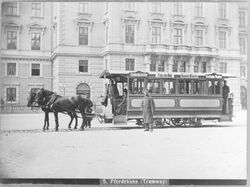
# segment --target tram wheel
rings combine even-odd
[[[193,126],[201,126],[202,125],[201,120],[201,118],[192,118],[191,117],[190,122]]]
[[[104,122],[107,123],[112,123],[113,119],[106,119],[105,117]]]
[[[173,125],[178,126],[182,126],[184,123],[182,119],[180,118],[171,118],[171,123],[172,121]]]

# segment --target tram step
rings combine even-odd
[[[117,115],[119,116],[114,116],[113,120],[113,124],[116,125],[126,125],[127,124],[127,120],[126,115]]]
[[[221,121],[232,121],[232,116],[231,116],[227,114],[223,114],[222,116],[221,114]]]

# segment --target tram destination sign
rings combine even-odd
[[[211,79],[221,79],[222,77],[222,75],[218,74],[213,74],[215,73],[211,74],[207,74],[206,77],[206,78]]]
[[[131,77],[142,77],[143,78],[148,76],[148,73],[139,71],[137,72],[132,72],[128,75]]]
[[[182,74],[181,73],[180,78],[193,78],[191,79],[195,78],[197,78],[195,79],[199,78],[199,76],[194,74]]]
[[[158,73],[157,72],[156,77],[165,78],[173,78],[173,74],[165,73]]]

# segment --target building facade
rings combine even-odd
[[[237,110],[244,107],[247,91],[246,87],[247,75],[247,3],[209,3],[155,2],[73,2],[38,3],[26,2],[8,3],[3,3],[1,36],[3,40],[1,48],[2,54],[1,59],[1,76],[3,80],[1,92],[3,102],[13,102],[12,93],[16,93],[15,103],[25,103],[26,93],[32,88],[43,87],[54,91],[61,95],[69,96],[76,94],[86,94],[96,102],[97,106],[100,105],[100,98],[104,90],[104,81],[98,78],[103,70],[133,71],[164,72],[214,73],[212,72],[234,74],[237,78],[227,80],[231,90],[234,95],[234,106]]]

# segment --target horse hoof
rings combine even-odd
[[[45,131],[44,127],[43,130],[44,131]]]
[[[55,129],[55,131],[58,131],[58,129]]]

